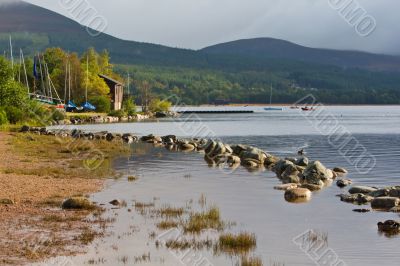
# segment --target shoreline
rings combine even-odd
[[[88,151],[82,143],[94,143],[92,147],[101,149],[106,152],[113,152],[111,157],[120,155],[121,150],[117,147],[125,147],[123,143],[130,144],[139,142],[151,144],[173,151],[190,152],[198,152],[203,155],[209,166],[218,167],[222,166],[231,168],[244,167],[251,171],[256,171],[262,168],[275,172],[281,184],[273,188],[282,191],[284,200],[290,203],[306,203],[310,201],[314,192],[321,190],[331,185],[336,180],[346,187],[352,184],[350,180],[344,179],[347,172],[344,168],[327,169],[318,161],[309,162],[307,158],[303,156],[299,158],[279,158],[254,147],[237,144],[229,145],[218,141],[198,139],[179,139],[174,135],[160,137],[152,135],[138,137],[130,134],[116,134],[105,132],[84,132],[80,130],[56,130],[43,132],[34,128],[30,128],[24,133],[0,133],[2,137],[6,135],[13,136],[19,143],[12,142],[9,138],[2,138],[4,143],[0,143],[0,147],[12,145],[29,150],[36,146],[32,144],[43,138],[49,142],[44,145],[57,145],[55,151],[61,154],[59,159],[63,161],[74,156],[66,150],[60,149],[64,143],[56,141],[59,137],[65,140],[80,143],[76,146],[81,151]],[[62,255],[71,256],[82,252],[74,252],[74,248],[81,247],[91,243],[96,236],[100,236],[104,232],[92,230],[94,225],[106,222],[100,219],[92,221],[84,227],[79,223],[92,214],[88,212],[65,211],[59,208],[63,200],[76,195],[75,186],[72,189],[58,198],[58,202],[50,209],[41,210],[31,213],[37,217],[58,220],[57,222],[53,221],[54,232],[61,231],[59,218],[55,219],[56,214],[78,214],[70,224],[76,225],[81,235],[90,236],[90,240],[75,236],[72,241],[66,242],[62,245],[54,246],[53,253],[49,252],[35,257],[30,254],[21,254],[24,259],[35,261]],[[385,204],[391,205],[380,198],[382,193],[396,193],[400,191],[400,187],[384,188],[380,189],[352,186],[353,193],[340,195],[340,201],[351,203],[371,203],[373,209],[375,203],[389,211]],[[92,186],[97,182],[103,184],[104,180],[97,176],[92,180],[89,175],[89,180],[85,179],[77,179],[75,184],[67,183],[81,187],[82,181],[87,180]],[[88,188],[78,196],[84,196],[88,193],[93,193],[102,189],[102,185],[97,184],[93,187]],[[37,154],[44,164],[54,162],[55,152],[50,155],[42,157]],[[4,163],[0,165],[5,175],[18,174],[26,176],[26,172],[13,172],[4,171]],[[65,181],[70,181],[65,172],[56,172]],[[35,207],[35,198],[25,203]],[[32,225],[32,220],[25,220],[25,226]],[[4,228],[4,220],[0,221],[0,228]],[[23,157],[19,157],[20,162],[27,159]],[[62,222],[66,221],[69,217],[63,217]],[[2,211],[10,206],[4,207],[0,205]],[[110,177],[110,173],[106,172],[105,177]],[[4,230],[0,230],[0,234],[7,232]],[[11,203],[11,214],[14,206]],[[18,216],[23,214],[14,211]],[[113,168],[109,164],[107,170]],[[16,203],[21,202],[17,198]],[[39,154],[44,151],[38,150]],[[54,174],[52,169],[49,173]],[[36,173],[35,177],[41,176]],[[6,251],[0,250],[1,254]],[[34,189],[38,190],[35,184]]]
[[[93,241],[95,237],[100,236],[104,233],[102,228],[108,222],[101,218],[102,209],[86,210],[64,210],[60,207],[62,202],[66,199],[73,196],[85,196],[100,191],[104,188],[105,179],[115,174],[111,164],[112,156],[119,156],[126,151],[124,147],[114,147],[108,143],[96,143],[92,147],[110,155],[96,171],[87,171],[83,165],[84,160],[88,158],[85,143],[79,142],[74,146],[51,136],[40,136],[36,134],[26,134],[6,132],[0,132],[0,214],[0,236],[2,240],[0,251],[0,264],[17,265],[41,261],[50,257],[75,255],[83,252],[85,246]],[[75,152],[74,148],[80,150]]]

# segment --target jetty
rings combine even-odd
[[[241,114],[250,113],[254,113],[254,110],[187,110],[183,111],[177,111],[177,113],[182,114]]]

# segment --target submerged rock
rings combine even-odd
[[[395,197],[378,197],[380,198],[376,198],[371,201],[371,207],[375,209],[384,209],[388,210],[392,208],[400,205],[400,199]]]
[[[299,187],[309,189],[311,191],[317,191],[322,189],[323,187],[322,185],[308,184],[303,184]]]
[[[352,181],[348,179],[338,179],[336,183],[338,187],[343,188],[352,184]]]
[[[346,174],[349,172],[345,169],[340,167],[336,167],[332,170],[335,172],[341,174]]]
[[[311,199],[312,194],[310,190],[305,188],[293,188],[295,189],[290,189],[286,191],[284,196],[287,201],[292,202],[303,202],[307,201]]]
[[[339,195],[341,201],[349,203],[358,204],[366,204],[372,201],[373,199],[374,198],[361,193],[359,194],[343,194]]]
[[[289,184],[278,185],[273,188],[276,190],[282,190],[284,191],[297,188],[298,186],[298,184],[292,183],[287,183]]]
[[[122,205],[123,202],[121,200],[115,199],[109,202],[111,205],[118,206]]]
[[[372,210],[366,209],[354,209],[353,212],[363,213],[367,213],[371,211]]]
[[[365,186],[352,186],[354,187],[350,188],[349,193],[352,194],[357,194],[359,193],[364,194],[368,194],[377,190],[376,188]]]
[[[380,231],[387,232],[391,232],[396,233],[400,232],[400,223],[396,221],[392,220],[388,220],[384,222],[380,222],[376,225],[378,225],[378,230]]]
[[[65,209],[92,209],[96,206],[93,203],[86,198],[84,197],[73,197],[66,200],[62,203],[62,208]]]

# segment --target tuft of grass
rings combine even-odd
[[[225,226],[224,222],[221,220],[220,213],[219,209],[216,207],[211,207],[208,211],[199,213],[192,213],[189,218],[187,222],[184,225],[184,231],[187,233],[199,233],[203,230],[208,229],[222,230]]]
[[[227,253],[232,254],[240,254],[247,253],[252,250],[255,249],[256,245],[256,238],[255,234],[245,233],[247,232],[241,232],[243,233],[235,234],[237,235],[230,233],[220,235],[219,240],[217,247],[217,250]]]
[[[86,228],[78,237],[77,239],[81,241],[82,244],[87,245],[91,243],[92,243],[96,236],[96,233],[88,228]]]
[[[263,266],[263,264],[261,258],[257,257],[249,257],[245,256],[241,258],[241,266]]]
[[[191,249],[200,250],[205,248],[210,249],[213,245],[212,241],[208,239],[204,240],[200,240],[192,239],[191,240],[185,239],[179,239],[177,240],[170,240],[165,243],[165,246],[169,249],[180,250],[184,250]]]
[[[128,176],[127,180],[130,182],[133,182],[138,180],[139,178],[135,176]]]
[[[173,221],[162,221],[156,224],[157,228],[162,229],[160,230],[165,230],[173,228],[177,228],[179,224],[177,222]]]
[[[157,211],[157,212],[161,217],[174,218],[182,216],[184,212],[184,209],[182,208],[178,208],[167,206],[165,206],[158,210]]]

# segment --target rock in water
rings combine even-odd
[[[338,179],[336,183],[338,187],[343,188],[352,184],[352,181],[348,179]]]
[[[400,205],[400,199],[395,197],[380,197],[372,200],[371,205],[372,208],[377,209],[383,209],[388,210],[395,207]]]
[[[278,185],[273,188],[276,190],[282,190],[284,191],[297,188],[298,186],[298,184],[290,183],[292,184],[288,184]]]
[[[84,209],[89,210],[87,209],[92,209],[96,206],[86,198],[82,197],[73,197],[68,199],[63,202],[62,207],[64,209]]]
[[[349,172],[345,169],[340,167],[335,167],[333,170],[334,172],[342,174],[346,174]]]
[[[290,189],[286,191],[284,196],[285,198],[288,202],[306,202],[310,200],[312,194],[310,190],[305,188],[296,188],[294,189]]]
[[[358,193],[364,194],[368,194],[377,190],[376,188],[364,186],[352,186],[354,187],[350,188],[349,193],[352,194],[360,194]]]
[[[341,201],[349,203],[358,204],[365,204],[372,201],[373,199],[374,198],[361,193],[359,194],[343,194],[339,195]]]
[[[330,179],[334,178],[333,177],[332,171],[326,168],[322,163],[318,161],[314,161],[308,165],[304,171],[303,175],[305,179],[306,182],[310,184],[320,185],[324,181]]]
[[[380,231],[387,232],[391,232],[395,233],[400,232],[400,223],[396,221],[392,220],[388,220],[384,222],[380,222],[376,225],[378,225],[378,230]]]
[[[277,175],[280,179],[282,176],[282,175],[286,169],[287,168],[290,166],[294,166],[294,165],[291,161],[285,160],[281,160],[277,162],[276,161],[275,167],[274,165],[273,170]]]
[[[118,206],[122,205],[122,201],[118,200],[119,199],[115,199],[109,202],[111,205]]]

